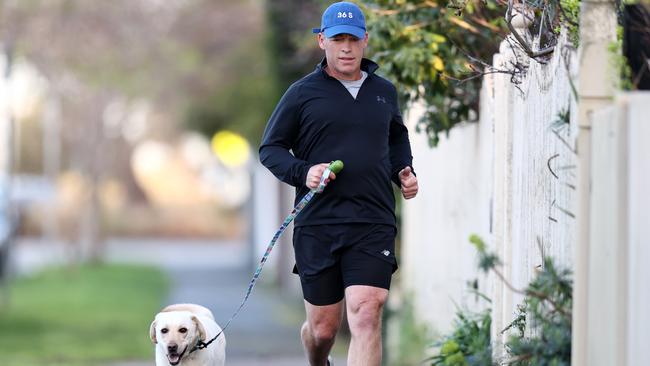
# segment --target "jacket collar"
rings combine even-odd
[[[375,73],[375,71],[380,67],[376,63],[369,59],[363,58],[360,67],[363,71],[367,72],[369,76]],[[332,77],[326,72],[325,68],[327,65],[327,61],[324,57],[321,62],[317,65],[316,69],[321,71],[323,75],[327,77]]]

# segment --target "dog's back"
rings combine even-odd
[[[161,310],[161,312],[184,311],[188,311],[196,315],[199,315],[207,317],[213,320],[215,320],[212,312],[208,309],[200,305],[194,304],[174,304],[168,306]]]

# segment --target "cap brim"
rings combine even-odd
[[[361,39],[365,38],[366,30],[362,28],[356,26],[346,25],[336,25],[338,26],[333,26],[326,29],[323,32],[326,37],[329,38],[333,37],[339,34],[350,34],[356,37]]]

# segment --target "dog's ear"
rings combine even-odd
[[[204,327],[202,323],[196,316],[192,315],[191,320],[195,323],[197,330],[199,334],[199,339],[201,340],[205,340],[206,338],[206,332]]]
[[[150,328],[150,337],[153,343],[155,344],[159,343],[157,342],[156,331],[156,320],[155,320],[151,323]]]

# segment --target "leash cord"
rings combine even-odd
[[[253,289],[261,273],[265,263],[269,257],[277,241],[288,226],[312,199],[317,193],[322,193],[327,184],[327,180],[332,169],[329,166],[323,173],[318,187],[308,192],[299,202],[285,219],[281,226],[277,231],[267,247],[265,252],[252,277],[245,295],[241,303],[237,309],[233,314],[219,333],[207,342],[199,340],[192,350],[189,353],[206,348],[220,336],[228,327],[233,319],[237,316],[244,306],[252,292]]]

